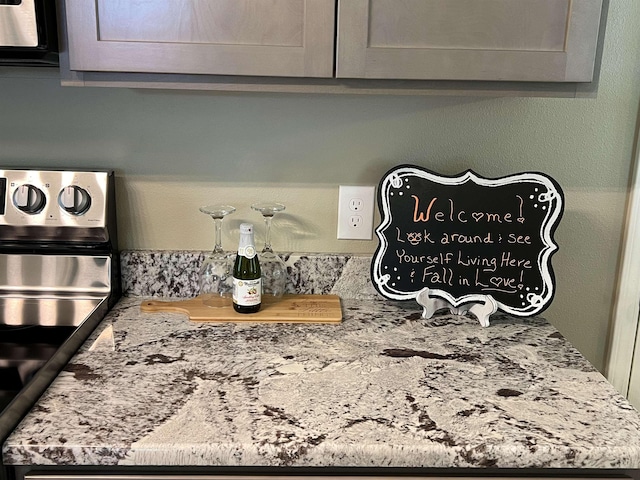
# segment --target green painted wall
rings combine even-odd
[[[609,8],[599,92],[596,98],[575,99],[531,98],[412,97],[251,94],[61,87],[55,75],[41,70],[0,70],[0,164],[7,166],[109,167],[118,171],[120,248],[149,249],[210,249],[213,230],[209,220],[197,211],[200,204],[226,201],[239,208],[225,225],[225,247],[234,247],[238,223],[243,220],[260,221],[247,207],[254,200],[272,198],[285,202],[289,209],[275,221],[274,246],[280,250],[358,253],[373,253],[377,241],[336,241],[337,188],[339,184],[375,184],[389,168],[400,163],[416,163],[447,175],[471,168],[488,178],[532,169],[552,175],[566,191],[566,213],[555,237],[561,247],[553,262],[558,284],[556,299],[545,315],[601,370],[604,366],[613,294],[615,286],[640,100],[640,3],[636,0],[613,0]]]

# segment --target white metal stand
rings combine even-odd
[[[497,303],[493,297],[489,295],[483,296],[485,302],[479,303],[474,302],[464,304],[460,306],[456,307],[452,305],[444,299],[437,297],[430,297],[430,288],[426,287],[420,291],[416,297],[417,303],[423,307],[423,311],[422,318],[429,319],[439,310],[446,308],[454,315],[463,315],[470,311],[478,320],[482,327],[489,327],[489,317],[498,310]]]

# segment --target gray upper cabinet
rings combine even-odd
[[[602,4],[602,0],[340,0],[338,14],[337,61],[336,77],[342,78],[465,80],[571,82],[588,82],[592,79]]]
[[[310,77],[333,77],[335,0],[66,0],[66,20],[70,70],[82,71],[205,74]]]
[[[474,92],[540,92],[544,95],[553,90],[571,95],[593,80],[603,0],[60,0],[65,47],[62,84],[214,89],[354,93],[414,93],[468,90]]]

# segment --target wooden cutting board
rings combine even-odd
[[[141,312],[168,312],[183,313],[189,316],[190,320],[200,322],[246,322],[301,323],[340,323],[342,319],[342,313],[340,299],[337,295],[285,295],[279,300],[275,300],[271,297],[264,297],[260,311],[252,314],[241,314],[234,311],[231,298],[214,297],[207,299],[212,306],[205,304],[202,296],[180,301],[167,301],[150,300],[141,302]]]

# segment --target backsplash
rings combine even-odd
[[[198,294],[198,272],[208,252],[197,251],[159,251],[132,250],[121,252],[121,263],[123,296],[190,298]],[[370,277],[371,257],[341,254],[282,254],[287,266],[288,276],[287,293],[310,294],[336,294],[343,298],[353,298],[364,299],[383,298],[373,287]]]

